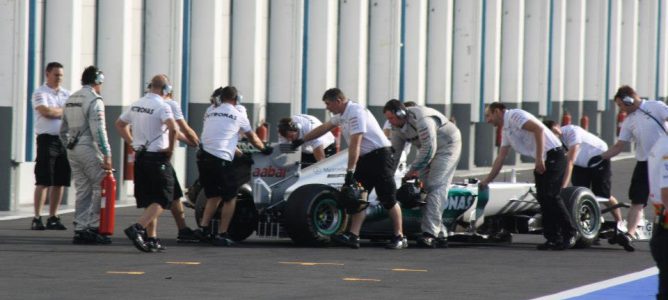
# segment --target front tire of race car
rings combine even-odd
[[[245,189],[242,185],[237,196],[236,205],[234,215],[230,223],[228,231],[231,239],[237,242],[243,241],[251,235],[257,228],[259,217],[258,213],[253,201],[252,195],[249,189]],[[198,226],[202,218],[204,209],[207,199],[202,188],[195,203],[195,215]],[[213,220],[220,220],[220,210],[222,206],[222,201],[212,219]]]
[[[578,238],[574,247],[577,248],[583,248],[590,247],[597,238],[602,225],[601,222],[601,214],[599,206],[592,192],[588,189],[584,187],[569,187],[562,190],[561,197],[570,213],[578,234]]]
[[[324,245],[329,242],[331,235],[343,232],[346,228],[348,221],[348,216],[342,209],[338,208],[335,196],[338,191],[328,186],[322,185],[307,185],[299,188],[290,194],[285,211],[285,227],[289,237],[297,244],[302,245]]]

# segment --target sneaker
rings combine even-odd
[[[359,237],[356,235],[350,232],[346,232],[346,233],[334,235],[330,237],[331,241],[335,242],[335,243],[347,246],[353,249],[358,249],[360,246]]]
[[[143,238],[145,231],[143,227],[139,224],[134,224],[124,230],[124,232],[128,238],[132,241],[135,247],[139,250],[143,252],[150,252],[150,250]]]
[[[417,245],[420,248],[435,248],[437,243],[436,241],[436,237],[433,235],[429,233],[425,232],[423,232],[421,236],[420,236],[416,239]]]
[[[441,248],[448,248],[448,241],[447,237],[440,237],[436,239],[436,247]]]
[[[67,228],[61,223],[60,218],[61,217],[56,216],[52,216],[47,219],[46,229],[53,230],[67,230]]]
[[[556,251],[564,250],[572,248],[575,244],[576,243],[576,239],[575,236],[569,236],[571,237],[564,238],[562,242],[555,243],[553,247],[552,246],[552,250],[558,250]]]
[[[622,233],[617,236],[617,242],[628,252],[632,252],[635,250],[634,239],[630,234],[626,233]]]
[[[201,235],[197,235],[193,230],[188,227],[179,230],[178,233],[177,240],[176,238],[177,243],[197,243],[201,241]]]
[[[209,227],[203,227],[192,231],[194,236],[198,239],[199,242],[205,243],[209,243],[213,240],[213,236],[211,233],[211,228]]]
[[[75,231],[75,234],[72,241],[73,244],[77,244],[94,245],[94,244],[105,245],[111,244],[111,240],[108,236],[99,235],[94,229],[88,228],[89,229]]]
[[[557,243],[550,241],[546,241],[545,243],[537,245],[537,250],[553,250],[557,244]]]
[[[162,244],[160,239],[156,238],[152,238],[148,237],[146,241],[146,245],[148,246],[150,252],[160,252],[166,250],[166,247]]]
[[[215,246],[233,246],[235,243],[229,236],[227,232],[225,232],[213,237],[211,241],[211,243]]]
[[[46,229],[42,221],[41,215],[40,217],[34,217],[32,220],[31,226],[31,230],[44,230]]]
[[[408,247],[408,243],[406,237],[402,235],[396,235],[398,236],[394,236],[386,246],[386,249],[394,249],[398,250],[399,249],[403,249]]]

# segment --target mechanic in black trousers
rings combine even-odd
[[[380,202],[388,212],[393,225],[394,236],[385,247],[389,249],[402,249],[407,247],[407,241],[402,231],[402,215],[401,210],[396,200],[396,184],[394,180],[394,160],[390,142],[384,134],[379,124],[370,111],[360,104],[350,101],[339,88],[332,88],[325,92],[322,99],[325,103],[326,109],[335,114],[330,120],[317,127],[305,135],[303,139],[293,141],[293,147],[297,147],[304,143],[317,138],[327,133],[337,126],[342,126],[342,133],[349,146],[347,169],[343,190],[352,189],[359,182],[366,191],[370,191],[375,188]],[[333,241],[355,249],[359,248],[359,235],[366,213],[364,209],[348,209],[348,212],[353,214],[350,228],[348,232],[330,237]]]
[[[480,188],[487,188],[488,184],[497,176],[502,167],[503,162],[511,147],[521,154],[535,158],[534,175],[538,201],[541,206],[541,211],[543,218],[543,232],[547,241],[537,246],[537,250],[563,250],[572,247],[576,240],[576,230],[569,212],[560,196],[561,187],[566,165],[566,156],[560,140],[533,115],[521,109],[506,109],[505,105],[499,102],[493,102],[485,110],[486,122],[503,129],[503,133],[499,152],[487,177],[480,182]]]
[[[652,237],[650,241],[650,246],[651,252],[659,270],[659,283],[657,299],[668,299],[668,210],[665,208],[668,207],[668,136],[662,136],[655,144],[652,148],[648,156],[648,172],[650,193],[649,194],[649,199],[655,207],[656,218],[653,227]]]

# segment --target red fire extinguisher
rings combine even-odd
[[[571,115],[568,111],[564,111],[564,113],[562,117],[561,126],[570,125],[572,121],[572,119]]]
[[[256,133],[260,140],[266,143],[269,139],[268,124],[262,121],[256,129]]]
[[[116,181],[112,173],[108,172],[101,182],[101,190],[102,200],[100,214],[100,218],[99,233],[102,235],[113,235],[114,228],[115,212],[116,185]]]
[[[580,127],[581,127],[586,130],[588,130],[589,124],[589,119],[587,115],[583,115],[580,120]]]

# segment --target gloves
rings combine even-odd
[[[355,182],[354,176],[354,172],[352,171],[347,171],[344,181],[344,185],[353,185]]]
[[[590,158],[590,160],[588,162],[588,168],[594,168],[600,165],[603,161],[603,159],[601,155],[597,155]]]
[[[273,150],[273,147],[266,145],[260,152],[265,155],[269,155],[272,154]]]
[[[299,147],[303,144],[304,144],[304,140],[302,139],[296,139],[291,142],[291,146],[293,150],[297,149]]]

